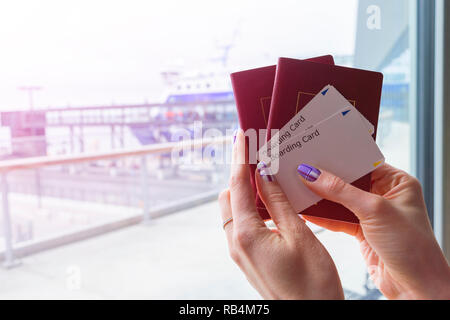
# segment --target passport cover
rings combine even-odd
[[[334,86],[346,99],[350,101],[363,116],[373,124],[375,129],[373,137],[376,137],[383,77],[382,73],[351,68],[286,58],[279,58],[277,67],[268,123],[268,141],[270,137],[270,129],[280,129],[298,112],[325,86],[329,84]],[[358,218],[350,211],[341,205],[327,200],[321,200],[318,204],[305,210],[301,214],[354,223],[359,223]],[[369,174],[352,183],[357,187],[366,191],[370,190],[371,179]]]
[[[230,75],[241,129],[245,131],[249,129],[255,129],[258,133],[260,129],[266,129],[268,125],[271,103],[271,98],[273,90],[277,66],[273,65],[265,67],[236,72]],[[256,191],[256,186],[254,178],[254,174],[256,169],[256,164],[250,164],[251,176],[251,181],[253,189],[255,193],[255,198],[256,206],[263,219],[270,219],[270,216]],[[329,64],[333,65],[334,61],[332,55],[328,55],[307,59],[307,61],[313,61],[319,63]],[[257,149],[259,149],[259,135],[257,138]]]

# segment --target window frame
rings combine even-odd
[[[436,18],[435,37],[435,104],[434,127],[435,144],[434,147],[434,183],[434,228],[437,239],[448,259],[450,259],[450,90],[444,90],[450,87],[450,2],[443,0],[436,0],[435,13]]]
[[[434,122],[435,113],[434,111],[435,79],[435,0],[416,0],[411,3],[410,43],[412,62],[412,73],[410,97],[411,118],[410,123],[412,124],[411,137],[411,163],[412,173],[418,178],[422,185],[426,205],[431,223],[434,224]]]
[[[411,136],[413,142],[411,156],[412,170],[421,183],[428,212],[436,237],[446,256],[450,259],[450,90],[446,90],[450,85],[450,3],[443,0],[416,0],[412,2],[411,12],[410,35],[412,58],[412,76],[410,97],[411,119],[413,126]]]

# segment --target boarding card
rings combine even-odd
[[[321,121],[328,118],[340,110],[346,107],[352,108],[354,112],[360,116],[367,130],[370,134],[374,134],[374,127],[343,95],[339,93],[337,89],[331,85],[327,85],[284,126],[280,129],[278,133],[272,136],[271,140],[264,145],[260,150],[258,155],[260,160],[264,160],[270,152],[271,149],[274,149],[284,142],[296,136]]]
[[[326,170],[336,175],[345,181],[351,183],[371,172],[384,162],[384,157],[367,128],[365,121],[361,119],[360,113],[353,107],[346,107],[330,117],[286,141],[281,143],[278,148],[273,149],[269,167],[278,169],[273,174],[288,198],[294,209],[299,213],[322,199],[306,187],[297,172],[298,166],[303,163],[311,165],[317,168]]]

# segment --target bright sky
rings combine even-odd
[[[230,54],[230,68],[246,68],[275,63],[278,56],[299,57],[327,54],[352,54],[354,49],[356,22],[357,0],[286,0],[282,1],[208,0],[141,0],[39,0],[16,0],[0,2],[0,109],[22,109],[28,107],[27,95],[16,88],[26,85],[38,85],[44,88],[35,95],[36,107],[76,105],[92,105],[117,103],[139,103],[159,97],[163,89],[159,73],[175,65],[182,65],[186,69],[195,70],[211,57],[217,44],[225,43],[238,28],[235,45]]]

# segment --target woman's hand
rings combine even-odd
[[[233,162],[229,190],[225,190],[219,197],[223,222],[232,217],[233,221],[224,226],[231,256],[245,274],[249,281],[264,298],[273,299],[344,299],[343,291],[336,268],[329,254],[299,216],[293,210],[284,194],[265,168],[261,168],[256,174],[258,191],[277,227],[275,232],[268,229],[259,215],[255,206],[255,198],[250,181],[250,170],[246,163],[244,134],[240,130],[237,135],[233,150]]]
[[[308,216],[303,218],[332,231],[341,231],[355,236],[360,242],[360,247],[373,281],[384,295],[390,299],[450,299],[450,268],[435,238],[429,222],[420,184],[417,180],[406,173],[385,164],[372,173],[372,180],[371,193],[363,191],[347,183],[327,172],[318,170],[308,165],[300,165],[299,171],[308,187],[323,198],[342,204],[354,213],[360,219],[360,225],[351,224]],[[307,175],[311,168],[313,175]]]

